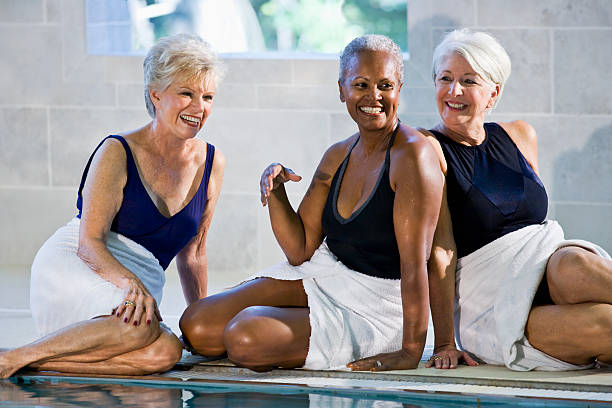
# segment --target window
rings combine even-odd
[[[405,52],[407,47],[407,0],[86,0],[87,44],[89,54],[116,55],[142,54],[160,37],[181,32],[196,33],[209,42],[219,53],[246,53],[257,54],[270,52],[293,53],[326,53],[337,54],[354,37],[368,33],[384,34],[395,40]]]

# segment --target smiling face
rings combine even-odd
[[[170,84],[168,88],[161,92],[152,90],[150,95],[155,107],[155,121],[165,129],[182,138],[194,138],[204,124],[211,112],[212,108],[215,91],[214,81],[210,80],[206,81],[201,79],[189,80],[178,78]]]
[[[464,58],[458,54],[454,53],[443,58],[439,64],[435,79],[436,100],[439,113],[444,125],[451,129],[457,129],[475,122],[484,124],[484,119],[487,109],[493,107],[500,90],[498,85],[493,86],[478,75]]]
[[[340,100],[345,102],[350,115],[359,127],[360,131],[369,130],[369,131],[391,129],[395,126],[397,118],[397,109],[399,105],[401,84],[393,57],[385,51],[365,51],[357,54],[352,60],[345,73],[343,83],[339,82]]]

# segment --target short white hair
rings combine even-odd
[[[393,58],[400,83],[403,81],[403,57],[400,47],[390,38],[386,36],[377,34],[367,34],[353,39],[344,49],[340,56],[339,78],[339,82],[343,83],[345,79],[345,75],[349,65],[354,57],[360,52],[373,51],[382,51],[386,52]]]
[[[161,38],[148,52],[143,63],[144,71],[144,92],[146,108],[151,117],[155,118],[155,108],[150,97],[150,90],[165,91],[173,81],[180,77],[189,80],[199,80],[204,82],[212,80],[215,84],[222,79],[224,72],[224,66],[217,54],[208,43],[195,34],[179,34]]]
[[[433,79],[435,80],[442,59],[453,54],[457,54],[463,57],[479,76],[489,83],[499,85],[500,89],[495,104],[500,100],[504,85],[511,73],[511,61],[506,51],[496,39],[487,33],[481,32],[474,32],[468,29],[457,29],[446,34],[434,50],[432,68]]]

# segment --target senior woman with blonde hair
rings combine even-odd
[[[538,175],[537,137],[533,128],[525,121],[485,122],[485,116],[498,102],[511,69],[510,59],[500,44],[490,35],[463,29],[448,33],[434,51],[433,76],[441,122],[427,133],[436,148],[446,180],[445,200],[440,216],[430,263],[430,274],[446,275],[447,286],[441,288],[439,296],[446,298],[446,308],[440,308],[444,313],[433,317],[447,338],[435,340],[440,344],[428,364],[441,368],[454,368],[461,357],[473,365],[471,358],[456,351],[453,339],[453,293],[456,293],[455,328],[458,343],[464,349],[485,363],[504,364],[513,370],[571,370],[591,367],[597,362],[612,363],[612,262],[609,255],[597,245],[582,240],[565,240],[563,231],[556,221],[545,220],[548,202],[546,191]],[[455,275],[455,254],[459,258]]]
[[[139,129],[107,137],[96,148],[85,168],[78,192],[78,215],[49,238],[37,254],[32,266],[30,301],[33,317],[42,338],[28,345],[0,354],[0,378],[7,378],[21,367],[75,373],[139,375],[169,370],[180,358],[182,347],[176,336],[162,324],[158,309],[165,280],[164,270],[175,256],[186,302],[190,304],[206,295],[207,278],[205,241],[222,183],[224,156],[212,146],[195,137],[211,113],[216,84],[222,72],[221,62],[209,46],[197,36],[177,35],[162,39],[151,48],[144,61],[146,107],[153,120]]]

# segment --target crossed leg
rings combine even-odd
[[[227,353],[229,359],[239,365],[259,371],[279,366],[288,368],[302,366],[306,358],[310,335],[310,325],[307,298],[301,281],[286,281],[267,278],[259,278],[240,285],[225,292],[202,299],[189,306],[181,318],[180,325],[184,338],[195,351],[205,356],[218,356]]]
[[[556,304],[533,307],[527,321],[526,334],[527,338],[534,347],[558,359],[574,364],[589,364],[595,360],[607,364],[612,363],[612,261],[603,258],[581,247],[572,246],[559,249],[550,258],[547,266],[546,275],[551,297]]]
[[[142,375],[169,370],[181,358],[181,346],[176,336],[161,328],[158,321],[154,318],[150,325],[143,324],[136,327],[114,316],[103,316],[101,317],[76,323],[29,344],[0,354],[0,378],[7,378],[19,369],[28,366],[34,369],[78,373],[131,375]]]

